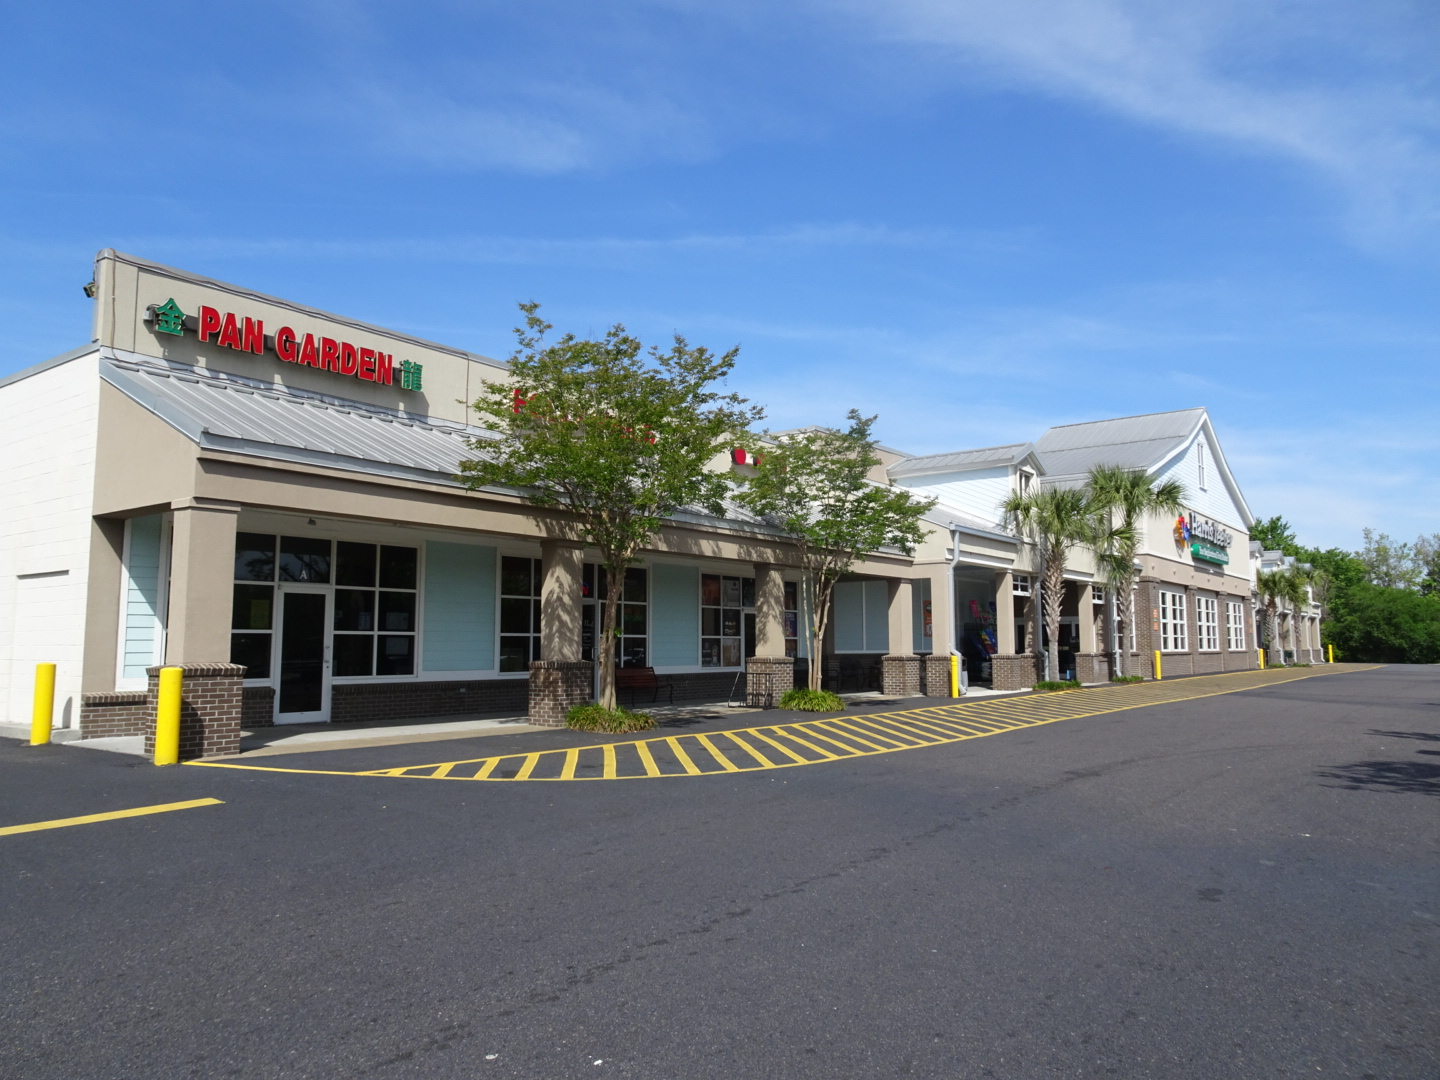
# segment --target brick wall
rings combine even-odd
[[[593,699],[593,666],[587,661],[542,661],[531,661],[528,683],[528,714],[530,723],[545,726],[563,726],[568,712],[573,707],[587,703]]]
[[[528,683],[524,679],[458,681],[419,681],[398,683],[347,684],[333,686],[331,696],[331,720],[336,723],[437,717],[449,715],[496,713],[524,715],[528,707]]]
[[[183,672],[180,730],[180,760],[227,755],[238,753],[240,740],[244,667],[230,664],[181,664]],[[158,698],[158,667],[147,668],[148,682],[146,707],[148,718],[145,733],[145,755],[153,757],[155,742],[155,711]]]
[[[784,694],[794,687],[794,660],[788,657],[753,657],[748,660],[745,681],[746,705],[759,708],[775,708]]]
[[[1035,654],[997,654],[991,657],[992,667],[992,688],[996,690],[1017,690],[1031,688],[1037,680],[1037,658]]]
[[[253,686],[242,688],[242,726],[248,729],[252,728],[273,726],[275,690],[269,686]]]
[[[914,697],[920,695],[921,685],[921,661],[919,656],[890,654],[882,657],[882,693],[888,696],[903,697]]]
[[[920,691],[924,696],[949,698],[951,693],[950,685],[951,671],[950,658],[948,654],[930,654],[921,657],[921,686]]]
[[[80,739],[142,735],[154,717],[147,710],[147,695],[144,690],[90,693],[83,694],[80,716]]]

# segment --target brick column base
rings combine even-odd
[[[946,698],[950,697],[950,656],[946,654],[932,654],[921,657],[921,692],[924,696]]]
[[[82,697],[79,726],[81,739],[143,735],[149,722],[153,726],[154,718],[153,710],[146,716],[147,696],[145,690],[84,693]]]
[[[583,661],[539,660],[530,663],[528,712],[530,724],[542,726],[564,726],[568,711],[575,706],[585,704],[593,700],[593,668],[591,662]]]
[[[884,655],[882,659],[882,693],[888,696],[911,697],[920,696],[920,680],[921,658],[916,655]]]
[[[752,656],[746,662],[746,706],[769,709],[777,707],[782,696],[794,686],[794,659],[790,657]]]
[[[177,666],[183,670],[181,705],[179,755],[182,760],[237,754],[240,748],[244,667],[227,663],[190,663]],[[147,667],[146,720],[144,749],[147,757],[153,757],[155,744],[155,724],[158,699],[158,675],[161,667]]]
[[[1090,654],[1080,653],[1075,656],[1075,671],[1077,680],[1083,683],[1095,683],[1108,682],[1110,678],[1110,659],[1107,653],[1096,653]]]
[[[996,690],[1018,690],[1031,688],[1037,680],[1037,657],[1033,654],[997,654],[991,657],[992,667],[992,688]]]

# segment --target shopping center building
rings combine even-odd
[[[0,444],[9,466],[0,482],[8,512],[0,536],[0,700],[11,723],[28,717],[35,663],[58,663],[56,724],[87,737],[145,733],[153,724],[155,671],[162,663],[186,669],[186,754],[234,752],[241,726],[510,713],[552,724],[593,690],[599,568],[564,511],[534,507],[519,490],[468,489],[455,476],[482,432],[465,404],[507,373],[504,363],[107,250],[95,260],[93,342],[0,380]],[[948,695],[951,651],[964,655],[968,681],[1015,689],[1035,681],[1040,647],[1034,550],[1003,525],[999,502],[1031,484],[1078,484],[1092,464],[1116,464],[1183,481],[1189,494],[1185,518],[1147,523],[1135,627],[1127,643],[1114,642],[1112,606],[1083,550],[1068,573],[1058,659],[1084,682],[1107,678],[1117,646],[1130,653],[1129,671],[1149,674],[1159,649],[1167,676],[1255,665],[1248,532],[1252,519],[1203,409],[1053,428],[1034,442],[918,458],[887,449],[871,477],[933,499],[928,535],[915,553],[872,552],[839,587],[822,657],[806,655],[796,553],[781,531],[744,513],[677,512],[626,576],[618,650],[626,667],[652,668],[681,701],[743,700],[767,706],[813,661],[836,689]]]

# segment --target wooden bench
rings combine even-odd
[[[636,696],[639,692],[647,691],[652,693],[652,703],[658,700],[658,690],[667,689],[670,703],[674,703],[674,688],[668,679],[662,683],[652,667],[622,667],[615,670],[617,694],[623,691],[629,691],[631,696],[631,705],[635,704]]]

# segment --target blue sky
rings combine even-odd
[[[736,387],[767,405],[773,427],[839,421],[851,405],[879,413],[882,441],[915,454],[1035,438],[1047,425],[1205,404],[1254,512],[1284,514],[1310,543],[1358,547],[1364,525],[1407,538],[1440,526],[1440,4],[1402,1],[917,0],[432,3],[7,4],[0,50],[0,374],[21,368],[86,340],[90,313],[81,292],[95,250],[108,246],[495,356],[509,355],[517,300],[538,299],[559,328],[598,333],[616,320],[655,341],[677,331],[716,349],[742,346]]]

